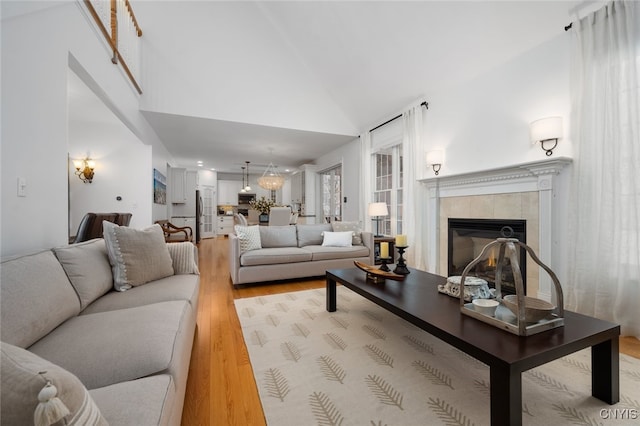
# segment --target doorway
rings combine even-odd
[[[342,221],[342,165],[338,165],[320,173],[321,181],[322,205],[323,215],[325,223],[331,223],[335,221]]]

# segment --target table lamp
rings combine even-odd
[[[379,237],[383,236],[379,233],[379,221],[381,216],[387,216],[389,215],[386,203],[384,202],[375,202],[369,204],[368,209],[368,213],[373,219],[375,216],[376,226],[376,230],[375,237]]]

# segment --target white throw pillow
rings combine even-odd
[[[235,225],[234,229],[239,240],[240,254],[242,254],[247,251],[260,249],[262,248],[259,227],[259,225],[249,226],[245,226]]]
[[[352,231],[353,235],[352,236],[352,245],[362,245],[361,230],[358,222],[344,222],[336,221],[332,223],[332,227],[334,232],[339,232]]]
[[[103,220],[103,233],[109,259],[112,267],[114,283],[114,288],[119,291],[124,291],[136,286],[152,281],[169,276],[174,274],[173,263],[164,239],[164,234],[160,225],[156,224],[146,229],[140,230],[117,225]]]
[[[352,239],[353,233],[352,231],[336,232],[325,231],[324,233],[322,246],[337,247],[352,247]]]

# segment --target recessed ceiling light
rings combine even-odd
[[[215,171],[217,169],[213,168],[210,168],[211,171]]]
[[[290,172],[290,169],[285,169],[285,172]]]

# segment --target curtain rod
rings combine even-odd
[[[371,132],[395,120],[403,116],[400,114],[396,116],[377,126],[369,130],[369,132]],[[424,106],[427,110],[428,108],[428,103],[425,101],[421,103],[420,106]]]

